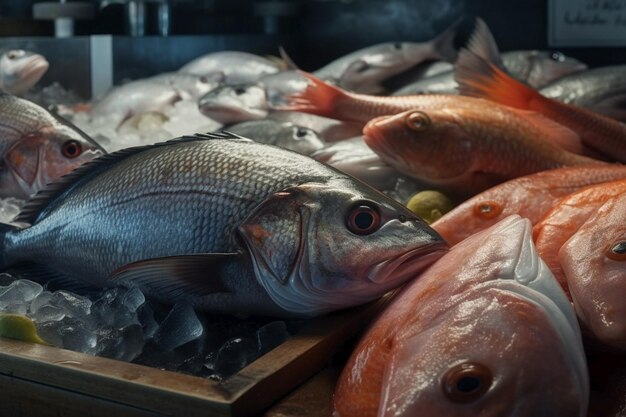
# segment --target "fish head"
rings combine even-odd
[[[558,257],[566,277],[573,301],[581,323],[596,338],[605,344],[622,350],[626,349],[626,209],[626,195],[608,201],[561,247]]]
[[[362,92],[370,86],[378,84],[390,77],[403,71],[409,68],[416,63],[416,56],[420,58],[422,56],[414,53],[414,44],[406,42],[394,42],[392,43],[384,43],[367,48],[367,51],[351,62],[344,70],[338,78],[338,85],[345,89]]]
[[[9,93],[19,95],[29,90],[32,86],[36,84],[45,73],[49,67],[48,61],[41,55],[23,50],[12,50],[4,53],[0,58],[0,72],[2,76],[2,89]]]
[[[225,124],[236,123],[251,120],[258,120],[263,119],[268,115],[269,109],[264,88],[254,84],[246,85],[223,85],[214,89],[201,97],[198,104],[201,113],[210,118],[220,123]]]
[[[45,127],[37,131],[25,133],[20,138],[5,154],[5,163],[26,195],[32,195],[43,187],[91,160],[106,153],[103,149],[86,135],[76,129],[66,125],[60,125],[53,127]]]
[[[190,99],[196,100],[218,87],[223,80],[224,76],[223,73],[215,73],[207,75],[179,74],[175,72],[173,75],[172,86],[179,91],[188,95]]]
[[[462,124],[458,122],[456,115],[446,110],[425,112],[417,110],[412,110],[391,116],[384,116],[371,120],[364,128],[364,139],[367,145],[386,162],[398,170],[418,179],[434,183],[444,181],[464,175],[472,165],[472,137],[462,129]]]
[[[413,277],[447,250],[447,245],[438,234],[403,206],[354,179],[342,176],[325,183],[306,183],[275,194],[259,205],[239,228],[239,235],[250,253],[257,280],[276,304],[295,316],[313,316],[374,300]]]
[[[546,85],[553,81],[570,74],[582,71],[588,69],[587,65],[576,59],[568,56],[558,51],[530,51],[527,56],[529,68],[528,69],[527,83],[538,88]]]
[[[314,130],[287,122],[285,123],[281,123],[281,129],[278,133],[274,145],[282,147],[305,155],[309,155],[325,146],[324,143],[317,133]]]
[[[349,363],[356,368],[346,370],[340,379],[341,396],[352,391],[365,398],[372,393],[363,393],[354,383],[377,376],[364,374],[366,370],[380,373],[380,391],[374,412],[366,414],[381,417],[422,416],[478,416],[585,416],[589,389],[585,358],[576,318],[565,296],[549,270],[538,257],[533,245],[530,222],[517,216],[511,216],[486,231],[476,234],[453,248],[417,280],[402,291],[379,320],[394,330],[384,333],[373,327],[361,342],[372,346],[373,335],[378,334],[378,351],[357,348]],[[350,398],[338,398],[336,393],[336,407],[341,417],[351,416],[350,412],[341,413],[342,403],[350,404]],[[381,369],[367,364],[378,356],[385,358]]]

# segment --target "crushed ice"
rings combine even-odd
[[[179,303],[173,306],[164,306],[147,300],[139,289],[116,288],[103,290],[93,295],[83,296],[65,290],[49,291],[38,283],[24,279],[14,279],[10,274],[0,274],[0,312],[26,315],[33,320],[41,338],[51,345],[84,353],[138,363],[167,370],[190,373],[198,376],[222,379],[232,375],[286,340],[297,324],[261,318],[241,319],[197,313],[190,305]]]

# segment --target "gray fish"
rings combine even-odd
[[[19,95],[23,94],[37,83],[49,68],[49,63],[42,55],[23,50],[11,50],[4,53],[0,56],[0,89],[10,94]]]
[[[514,77],[535,88],[540,88],[569,74],[580,73],[588,68],[585,64],[573,58],[566,56],[560,52],[529,50],[512,51],[501,54],[502,63]],[[458,85],[454,79],[454,71],[450,70],[430,77],[418,80],[396,91],[393,95],[430,94],[458,94]]]
[[[200,98],[198,105],[200,112],[206,116],[216,121],[225,125],[252,120],[260,120],[266,118],[270,110],[268,106],[264,87],[254,84],[232,86],[224,84],[209,92]]]
[[[354,179],[312,159],[280,148],[256,143],[225,133],[185,137],[159,145],[124,150],[104,157],[76,171],[30,201],[15,221],[32,225],[21,230],[5,224],[1,247],[0,267],[35,262],[49,271],[47,275],[40,268],[39,277],[57,275],[98,286],[136,285],[149,295],[167,302],[185,300],[202,309],[229,314],[260,314],[307,317],[321,314],[373,300],[411,278],[445,252],[447,245],[438,234],[404,207]]]
[[[0,153],[2,160],[0,171],[0,197],[11,197],[25,198],[33,194],[50,182],[66,174],[86,162],[105,153],[103,149],[79,129],[45,109],[29,101],[4,93],[0,93],[0,134]]]
[[[456,59],[456,51],[454,47],[454,40],[460,19],[434,39],[423,43],[409,42],[381,43],[355,51],[336,60],[317,70],[313,74],[320,78],[333,83],[345,89],[360,93],[379,93],[385,89],[379,85],[383,81],[420,63],[431,60],[441,60],[452,62]]]
[[[202,96],[217,87],[222,80],[222,76],[219,74],[212,76],[202,76],[198,75],[174,72],[169,73],[164,73],[146,79],[146,80],[170,86],[179,92],[184,99],[190,99],[197,100]]]
[[[253,139],[256,142],[277,146],[297,152],[304,155],[308,155],[324,147],[324,143],[316,132],[311,129],[288,122],[280,122],[269,119],[264,120],[243,122],[238,124],[229,126],[226,130],[237,135]]]
[[[193,60],[180,68],[178,72],[187,73],[205,76],[213,76],[216,74],[221,74],[225,83],[229,85],[244,84],[254,82],[266,75],[277,73],[281,70],[278,65],[270,60],[250,53],[233,51],[223,51],[206,54]]]
[[[626,110],[626,65],[596,68],[567,76],[553,82],[541,89],[540,93],[545,96],[566,103],[605,113],[611,110],[622,111]]]

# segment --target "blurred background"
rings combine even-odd
[[[277,45],[283,45],[295,62],[303,69],[315,69],[342,55],[362,47],[385,41],[421,41],[431,39],[460,17],[468,17],[467,34],[471,29],[472,17],[481,16],[490,27],[502,51],[517,49],[557,49],[593,66],[623,63],[625,48],[575,45],[556,48],[548,43],[549,0],[528,0],[521,2],[498,2],[486,0],[169,0],[111,0],[56,3],[51,2],[0,0],[0,49],[22,48],[36,51],[45,55],[51,63],[50,70],[42,81],[45,86],[47,79],[71,85],[80,95],[89,96],[94,92],[91,71],[99,55],[111,54],[113,83],[173,70],[201,54],[218,50],[230,49],[277,55]],[[600,8],[622,4],[618,1],[588,1]],[[92,35],[114,35],[94,41]],[[90,78],[75,75],[83,72],[90,72]],[[74,70],[68,75],[68,64]]]

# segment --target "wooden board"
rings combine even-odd
[[[3,410],[12,410],[8,415],[67,416],[161,416],[245,416],[257,414],[284,396],[325,366],[333,354],[342,344],[365,326],[388,301],[388,296],[375,303],[312,320],[295,335],[233,376],[221,382],[176,373],[41,345],[0,338],[0,389],[3,394]],[[87,409],[96,411],[87,413]]]

